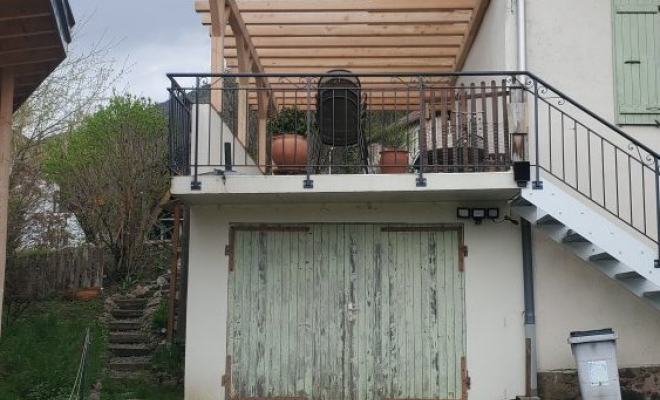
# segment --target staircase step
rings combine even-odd
[[[148,368],[149,364],[149,357],[115,357],[111,358],[108,366],[111,371],[135,371],[144,370]]]
[[[566,235],[562,240],[565,243],[588,243],[589,241],[578,233],[573,231],[574,230],[569,230]]]
[[[118,357],[136,357],[147,356],[151,354],[153,349],[152,346],[144,344],[112,344],[108,346],[108,348],[112,354]]]
[[[142,326],[142,322],[140,321],[126,320],[128,321],[114,322],[109,323],[109,331],[119,331],[136,330],[140,330]]]
[[[115,309],[111,311],[111,315],[116,318],[138,318],[142,317],[144,312],[143,310],[123,309]]]
[[[127,344],[146,343],[150,340],[147,335],[138,331],[127,331],[120,333],[109,333],[109,343],[120,344]]]
[[[606,252],[601,252],[603,253],[595,254],[589,257],[589,260],[593,262],[604,261],[616,261],[616,260],[613,256]]]
[[[648,298],[659,299],[660,299],[660,290],[656,290],[652,291],[647,291],[643,293],[644,297]]]
[[[628,271],[630,272],[619,273],[615,275],[616,278],[620,280],[637,279],[644,279],[642,276],[635,271]]]
[[[548,214],[546,214],[546,215],[542,217],[537,221],[537,225],[559,225],[563,226],[563,224],[552,216]]]
[[[512,199],[510,205],[513,206],[517,206],[515,207],[522,206],[524,207],[529,206],[533,206],[533,204],[524,198],[520,196],[515,197],[517,198]]]
[[[146,305],[148,300],[144,298],[137,298],[135,299],[124,299],[116,300],[115,303],[119,309],[126,310],[140,310],[144,309]]]

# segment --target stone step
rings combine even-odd
[[[153,349],[152,346],[145,344],[112,344],[107,347],[113,355],[119,357],[138,357],[147,356],[151,354]]]
[[[119,333],[109,333],[109,343],[123,344],[127,344],[146,343],[150,341],[147,335],[139,331],[127,331]]]
[[[109,370],[114,371],[138,371],[148,369],[149,365],[149,357],[115,357],[111,358],[108,366]]]
[[[108,327],[110,331],[121,331],[136,330],[140,330],[142,326],[142,322],[133,320],[124,320],[126,321],[113,322],[109,323]]]
[[[119,309],[126,310],[143,310],[146,305],[148,300],[144,298],[137,298],[133,299],[120,299],[115,301],[115,303]]]
[[[142,317],[144,312],[143,310],[121,309],[115,309],[111,311],[111,315],[115,318],[138,318]]]

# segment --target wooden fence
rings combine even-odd
[[[101,288],[103,284],[104,267],[109,263],[110,257],[106,249],[97,247],[85,246],[86,247],[68,248],[50,252],[21,255],[8,260],[6,283],[6,294],[18,300],[39,300],[54,294],[71,293],[78,289],[85,288]]]

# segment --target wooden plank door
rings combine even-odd
[[[230,364],[228,394],[232,399],[285,397],[325,400],[373,400],[403,398],[457,399],[462,397],[461,361],[465,354],[463,280],[458,257],[459,231],[425,227],[393,228],[379,225],[353,224],[314,224],[307,227],[284,227],[263,229],[237,229],[233,236],[233,270],[230,274],[228,349]]]

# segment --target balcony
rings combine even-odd
[[[377,74],[355,74],[345,70],[320,74],[217,74],[211,75],[171,74],[170,127],[170,167],[175,176],[173,190],[186,193],[227,193],[228,178],[254,183],[254,188],[242,190],[274,194],[316,192],[323,186],[358,190],[372,188],[376,197],[389,192],[402,194],[414,191],[446,192],[497,191],[497,196],[504,197],[512,194],[516,186],[510,171],[512,163],[512,142],[509,120],[509,109],[513,92],[522,90],[515,76],[504,73],[486,75],[475,73]]]

